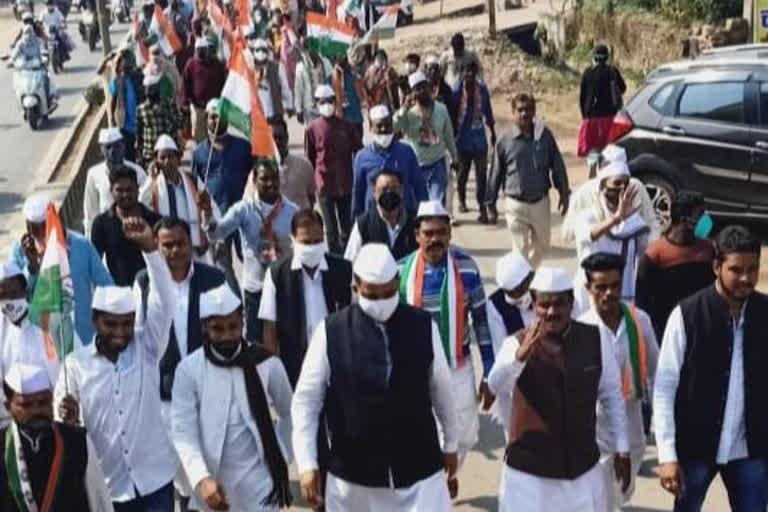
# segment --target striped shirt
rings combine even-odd
[[[458,265],[464,292],[464,318],[471,317],[471,327],[480,350],[483,362],[484,376],[488,374],[493,364],[494,358],[492,345],[486,313],[486,298],[481,274],[474,260],[467,254],[455,247],[450,247],[452,255]],[[439,323],[440,305],[440,292],[447,265],[447,257],[439,265],[433,266],[426,261],[422,294],[423,300],[422,309],[430,313],[434,320]],[[466,321],[464,325],[463,342],[465,356],[469,355],[469,346],[471,339],[470,323]],[[408,255],[398,262],[401,274]]]

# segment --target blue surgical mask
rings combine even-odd
[[[712,231],[713,225],[713,221],[710,215],[705,212],[699,219],[694,229],[694,236],[698,239],[707,239]]]

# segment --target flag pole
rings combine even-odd
[[[210,167],[212,159],[212,155],[214,147],[215,137],[218,133],[221,118],[220,113],[217,117],[216,127],[215,125],[214,140],[209,140],[210,144],[209,152],[208,156],[207,163],[204,175],[203,188],[207,190],[207,184]]]

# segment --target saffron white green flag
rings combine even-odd
[[[332,60],[339,56],[346,56],[347,51],[352,44],[355,38],[355,31],[344,23],[327,17],[314,12],[307,12],[306,17],[306,26],[309,49]]]
[[[233,51],[230,63],[229,73],[221,94],[220,107],[220,116],[228,121],[230,127],[238,132],[251,143],[252,156],[265,159],[275,159],[277,154],[273,142],[271,130],[264,116],[259,97],[254,74],[253,64],[248,62],[248,57],[244,49],[244,45],[239,42],[233,45]]]
[[[63,361],[65,356],[71,352],[74,346],[74,327],[72,315],[74,307],[72,278],[69,265],[65,231],[54,206],[49,203],[46,214],[46,231],[47,241],[29,309],[30,322],[40,327],[44,334],[46,356],[49,362]]]
[[[390,39],[394,38],[400,8],[400,4],[394,4],[385,11],[374,25],[362,38],[358,44],[372,44],[385,39]]]

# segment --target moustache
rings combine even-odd
[[[444,246],[445,245],[441,242],[434,242],[430,244],[429,244],[427,248],[428,250],[435,249],[442,249]]]

